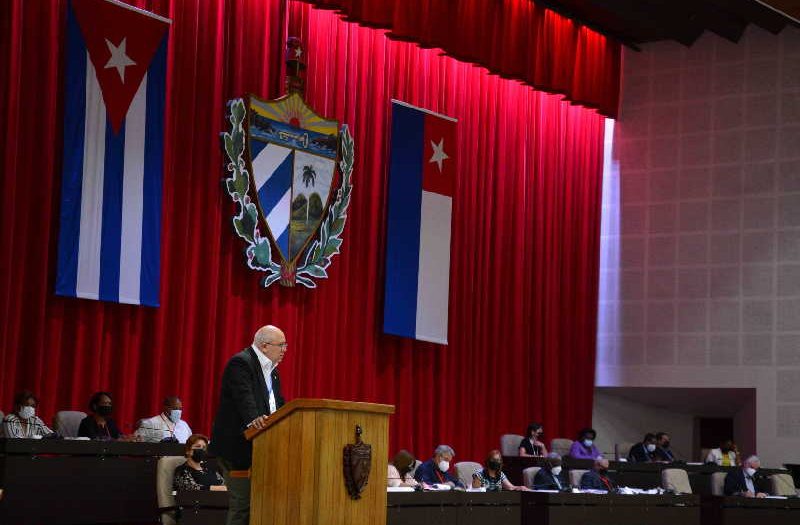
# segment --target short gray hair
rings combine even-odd
[[[760,463],[761,462],[757,455],[752,455],[748,457],[747,458],[745,461],[746,464],[753,464],[751,463],[756,462]]]
[[[444,444],[439,444],[434,451],[434,455],[448,454],[454,457],[455,455],[453,448],[448,445]]]
[[[270,325],[266,325],[258,329],[254,336],[253,343],[254,346],[259,347],[264,344],[272,341],[272,338],[276,331],[280,331],[277,327]]]

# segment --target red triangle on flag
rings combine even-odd
[[[168,23],[162,19],[144,13],[136,9],[107,0],[72,0],[72,7],[81,30],[88,53],[94,68],[106,107],[107,115],[115,133],[118,133],[131,103],[168,28]]]

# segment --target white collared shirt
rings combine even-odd
[[[253,345],[250,346],[254,351],[258,359],[269,394],[269,408],[270,414],[274,413],[277,409],[275,397],[272,387],[272,382],[271,373],[275,366],[273,362],[261,351]]]
[[[192,432],[188,424],[182,419],[174,425],[162,412],[162,414],[141,420],[135,433],[147,442],[158,442],[166,438],[175,437],[181,443],[185,443]]]

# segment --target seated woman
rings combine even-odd
[[[96,440],[111,440],[120,438],[120,432],[114,420],[110,417],[113,411],[112,398],[111,394],[107,392],[97,392],[91,396],[88,406],[91,414],[84,418],[79,425],[78,436],[85,437]]]
[[[519,445],[519,456],[524,457],[542,457],[547,455],[547,450],[545,445],[540,439],[543,434],[543,426],[539,423],[532,423],[527,427],[526,437],[522,439]]]
[[[530,490],[526,487],[513,485],[502,471],[502,456],[500,450],[491,450],[487,456],[484,468],[474,471],[472,478],[472,488],[486,488],[487,491],[498,491],[502,490],[517,491],[525,491]]]
[[[711,449],[705,460],[706,463],[713,463],[722,466],[736,466],[740,462],[736,446],[729,438],[721,442],[719,448]]]
[[[208,468],[204,462],[206,458],[209,438],[201,434],[192,434],[187,440],[185,446],[185,455],[187,459],[185,463],[176,467],[173,480],[173,490],[194,491],[202,490],[221,491],[227,490],[222,477],[219,473]]]
[[[36,415],[36,409],[38,401],[34,394],[30,391],[24,390],[15,395],[13,403],[13,412],[7,415],[3,420],[4,437],[9,438],[38,438],[53,435],[53,431],[45,425],[43,421]]]
[[[578,459],[589,459],[594,460],[601,456],[599,449],[594,445],[594,441],[596,438],[596,430],[589,428],[585,428],[578,433],[577,440],[572,445],[569,452],[570,457]]]
[[[400,450],[394,457],[392,461],[388,463],[388,487],[416,487],[420,484],[410,474],[415,467],[416,461],[414,457],[406,450]]]

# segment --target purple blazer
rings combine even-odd
[[[572,445],[569,452],[569,456],[580,459],[591,459],[593,460],[600,456],[601,454],[599,450],[594,444],[589,448],[585,447],[582,442],[576,441]]]

